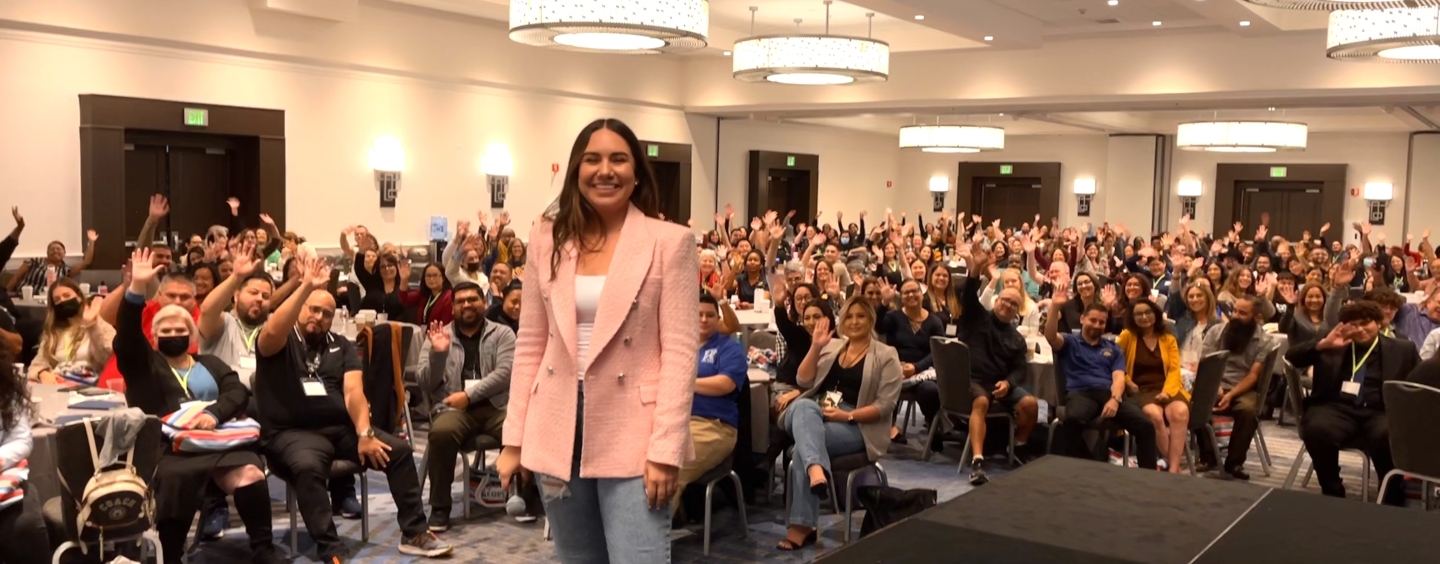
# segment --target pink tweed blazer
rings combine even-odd
[[[648,217],[631,205],[606,277],[588,351],[591,358],[584,376],[584,432],[579,474],[585,478],[631,478],[643,475],[646,460],[678,467],[694,457],[688,425],[697,370],[698,338],[698,258],[692,233],[685,227]],[[552,222],[542,219],[532,229],[523,280],[522,308],[502,444],[522,447],[522,465],[529,470],[569,480],[571,474],[579,390],[575,285],[578,254],[574,244],[568,244],[551,281]]]

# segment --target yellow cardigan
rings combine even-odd
[[[1181,358],[1178,342],[1175,336],[1167,333],[1161,336],[1159,340],[1160,355],[1165,369],[1166,375],[1163,392],[1173,398],[1178,398],[1189,402],[1190,396],[1184,389],[1180,370]],[[1126,377],[1127,383],[1132,383],[1131,376],[1139,340],[1128,330],[1123,330],[1116,341],[1126,356]]]

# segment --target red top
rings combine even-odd
[[[418,324],[425,326],[437,321],[443,325],[451,323],[454,319],[452,290],[447,289],[438,295],[433,296],[431,300],[426,300],[420,290],[407,290],[399,293],[400,300],[408,308],[413,309]]]
[[[157,301],[148,301],[142,313],[141,325],[146,338],[152,345],[154,344],[153,323],[155,316],[162,307]],[[97,383],[100,387],[104,387],[105,383],[112,380],[123,381],[123,378],[116,364],[116,357],[112,355],[106,364]],[[198,325],[201,313],[197,307],[190,312]],[[193,344],[189,352],[193,354],[198,353],[198,344]]]

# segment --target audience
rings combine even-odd
[[[1361,300],[1341,307],[1338,324],[1323,337],[1291,345],[1285,357],[1298,368],[1313,368],[1313,390],[1307,399],[1300,434],[1324,495],[1344,498],[1346,489],[1340,476],[1339,451],[1343,448],[1357,447],[1366,452],[1377,474],[1383,478],[1393,468],[1382,387],[1385,382],[1406,380],[1421,362],[1412,343],[1379,334],[1384,316],[1377,303]],[[1383,503],[1404,506],[1405,487],[1391,487]]]
[[[1063,372],[1066,386],[1065,413],[1055,450],[1082,458],[1095,458],[1084,445],[1083,433],[1097,421],[1112,420],[1135,440],[1139,467],[1155,470],[1157,463],[1156,431],[1154,425],[1135,402],[1125,397],[1127,386],[1126,357],[1119,345],[1103,337],[1111,313],[1104,305],[1091,305],[1083,312],[1081,334],[1057,334],[1058,316],[1049,316],[1042,332],[1055,353],[1056,370]],[[1063,279],[1057,281],[1052,305],[1068,300],[1068,283]],[[1155,306],[1147,301],[1133,303],[1134,308]]]
[[[1229,441],[1228,454],[1221,469],[1222,477],[1249,480],[1249,475],[1243,470],[1249,447],[1258,428],[1261,396],[1257,386],[1268,359],[1275,353],[1276,347],[1273,339],[1261,329],[1257,317],[1260,299],[1254,296],[1242,295],[1235,300],[1233,315],[1205,338],[1201,357],[1222,351],[1226,353],[1226,362],[1219,396],[1213,412],[1233,417],[1234,421]],[[1210,444],[1210,437],[1202,435],[1199,455],[1206,470],[1215,469],[1214,448]]]

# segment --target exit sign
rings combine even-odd
[[[660,149],[658,145],[651,144],[647,146],[647,155],[650,157],[659,157],[659,149]]]
[[[1283,178],[1287,176],[1287,167],[1280,166],[1282,167],[1270,167],[1270,177],[1275,178]]]
[[[786,166],[791,167],[795,166],[796,158],[793,156],[787,156],[786,159]]]
[[[186,126],[203,127],[208,126],[208,110],[204,109],[190,108],[184,108],[184,122]]]
[[[999,174],[1004,175],[1009,175],[1013,173],[1013,165],[1006,164],[1004,165],[1000,165],[999,170]]]

